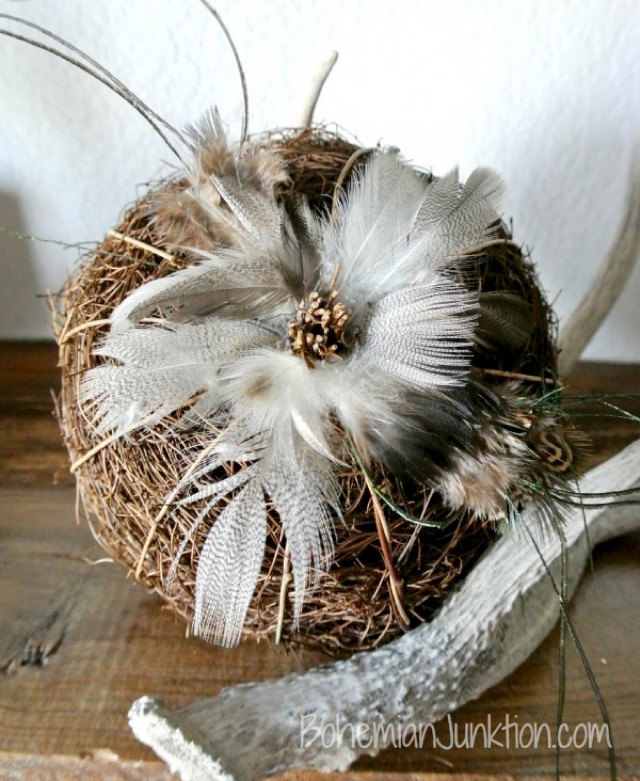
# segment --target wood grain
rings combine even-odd
[[[186,637],[184,626],[162,607],[159,599],[130,582],[121,566],[105,560],[86,523],[75,525],[75,496],[52,410],[50,389],[57,387],[56,352],[51,344],[21,345],[0,345],[0,559],[0,779],[170,779],[170,773],[129,732],[125,716],[132,701],[143,694],[161,694],[172,708],[215,693],[228,684],[276,677],[319,661],[319,654],[289,654],[265,644],[245,644],[229,652]],[[640,666],[636,652],[640,644],[639,534],[606,544],[594,552],[594,571],[586,575],[570,610],[596,675],[611,716],[621,776],[640,776]],[[287,774],[288,781],[306,778],[376,781],[383,779],[471,778],[473,774],[513,776],[550,776],[555,770],[555,750],[548,748],[476,748],[434,749],[427,745],[423,748],[388,749],[375,758],[361,759],[347,775]],[[452,720],[462,737],[466,725],[498,724],[508,716],[519,723],[554,724],[558,694],[558,638],[555,632],[513,676],[455,714]],[[640,371],[637,366],[582,365],[570,383],[575,393],[640,392]],[[571,725],[601,721],[587,678],[572,646],[568,649],[566,721]],[[639,435],[632,422],[599,418],[586,418],[599,461]],[[602,747],[565,749],[561,752],[562,772],[582,777],[608,775],[606,750]],[[435,731],[443,743],[449,740],[449,725],[442,722]],[[601,408],[593,402],[583,407],[589,413]],[[625,407],[640,414],[637,400]]]
[[[0,467],[0,486],[47,487],[58,485],[74,486],[75,482],[68,470],[68,461],[57,423],[53,414],[53,394],[58,392],[60,385],[60,375],[57,365],[57,347],[50,343],[0,343]]]

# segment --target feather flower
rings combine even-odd
[[[479,168],[461,185],[457,170],[438,180],[414,170],[392,149],[375,151],[328,217],[313,213],[303,199],[278,200],[273,182],[281,180],[283,166],[250,147],[243,148],[241,162],[230,172],[230,151],[216,115],[195,132],[191,188],[179,197],[193,205],[189,212],[197,242],[182,249],[198,261],[184,270],[142,285],[113,310],[110,332],[96,352],[111,361],[86,373],[81,397],[100,431],[125,432],[151,425],[178,408],[186,426],[212,421],[221,431],[184,487],[192,492],[182,502],[206,501],[192,532],[211,512],[219,512],[198,558],[194,632],[226,647],[237,644],[264,557],[268,502],[273,504],[283,524],[294,581],[294,615],[298,620],[307,591],[332,561],[334,519],[340,518],[340,493],[335,474],[353,445],[365,463],[381,461],[395,472],[405,472],[436,486],[458,460],[473,470],[473,436],[481,410],[499,404],[489,391],[475,392],[469,366],[481,309],[478,292],[464,288],[457,273],[477,247],[491,238],[499,222],[497,208],[501,187],[495,173]],[[226,461],[244,465],[233,476],[216,479]],[[174,208],[165,198],[158,209]],[[221,233],[228,246],[218,246]],[[143,321],[154,313],[153,325]]]

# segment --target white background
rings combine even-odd
[[[294,123],[316,65],[334,48],[341,56],[319,102],[315,118],[340,124],[369,146],[380,141],[400,147],[406,157],[440,175],[459,162],[464,177],[477,165],[491,165],[503,175],[507,186],[503,215],[513,218],[516,239],[531,248],[544,285],[561,318],[569,313],[586,288],[619,223],[631,148],[640,131],[640,0],[215,0],[236,41],[249,80],[251,132]],[[0,36],[0,225],[28,234],[73,242],[99,239],[140,191],[138,185],[159,175],[172,155],[132,109],[93,80],[47,54]],[[0,12],[21,15],[66,37],[96,58],[174,125],[182,126],[216,103],[234,136],[238,134],[241,94],[232,58],[221,32],[197,0],[0,0]],[[35,295],[58,288],[77,262],[77,251],[0,235],[0,338],[37,338],[49,335],[47,309]],[[640,274],[638,270],[619,304],[587,351],[591,359],[640,360]],[[17,25],[0,20],[0,25],[17,31]]]

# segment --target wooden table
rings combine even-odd
[[[171,707],[218,692],[226,684],[276,677],[319,661],[318,654],[286,654],[282,649],[249,643],[229,652],[186,637],[184,625],[160,605],[160,600],[131,582],[121,567],[105,559],[86,525],[75,525],[75,491],[52,412],[50,389],[59,385],[53,344],[4,344],[0,348],[0,779],[170,779],[170,772],[129,732],[126,715],[132,701],[143,694],[161,694]],[[570,611],[595,672],[611,717],[620,776],[640,776],[640,571],[640,534],[602,545],[594,554],[594,570],[585,576]],[[388,749],[375,758],[362,759],[345,775],[288,774],[285,778],[421,780],[485,776],[548,776],[555,772],[555,751],[549,748],[459,748],[450,750],[424,748]],[[555,723],[558,694],[558,637],[555,631],[513,676],[455,714],[453,721],[462,737],[466,725],[503,723],[507,715],[520,724]],[[570,383],[575,392],[640,391],[640,369],[636,366],[583,364]],[[572,726],[601,720],[587,678],[572,646],[568,649],[566,721]],[[598,460],[603,460],[640,434],[634,423],[588,418]],[[581,777],[609,775],[605,745],[566,749],[561,752],[562,773]],[[448,741],[449,725],[438,725],[440,741]],[[637,400],[626,407],[640,413]]]

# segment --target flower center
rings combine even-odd
[[[290,340],[290,348],[293,353],[300,355],[311,369],[315,360],[323,361],[332,357],[341,358],[340,352],[351,345],[346,342],[345,327],[352,314],[352,310],[346,310],[343,304],[336,301],[338,293],[336,290],[325,296],[314,291],[297,309],[295,320],[288,323],[288,333]]]

